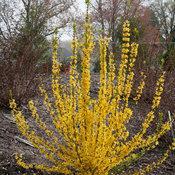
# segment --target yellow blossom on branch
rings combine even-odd
[[[38,134],[28,122],[23,113],[18,108],[14,99],[10,99],[10,106],[18,127],[23,136],[30,142],[50,164],[42,164],[25,162],[21,156],[17,155],[16,158],[19,165],[27,169],[34,168],[44,171],[55,173],[57,172],[66,174],[87,175],[107,175],[110,170],[115,166],[119,166],[131,159],[137,159],[139,150],[149,150],[155,147],[158,143],[158,139],[166,132],[170,129],[170,122],[163,123],[159,130],[154,133],[146,135],[147,131],[155,117],[155,110],[159,106],[164,86],[164,73],[157,81],[155,93],[150,111],[147,113],[139,131],[131,137],[126,125],[133,116],[134,112],[129,105],[129,100],[133,84],[134,73],[133,68],[138,52],[138,44],[130,42],[130,21],[125,21],[123,25],[123,38],[121,60],[117,77],[116,74],[116,68],[114,54],[108,55],[107,48],[108,50],[109,39],[100,37],[99,41],[100,53],[100,85],[97,98],[93,98],[90,93],[91,81],[90,62],[92,53],[94,46],[92,28],[89,17],[88,8],[90,1],[86,1],[87,5],[87,14],[84,27],[84,35],[82,43],[78,42],[76,34],[76,25],[74,24],[74,32],[72,44],[73,56],[72,54],[69,76],[69,82],[65,85],[61,85],[60,80],[60,64],[58,58],[58,42],[57,33],[55,33],[53,43],[52,74],[52,91],[53,99],[51,102],[48,94],[43,85],[39,88],[43,101],[44,106],[51,118],[55,131],[52,131],[44,121],[42,116],[38,112],[36,103],[30,99],[28,106],[31,116],[44,135]],[[175,149],[175,140],[160,160],[134,173],[137,174],[143,174],[148,172],[159,165],[167,158],[170,151]],[[142,79],[138,87],[136,97],[133,99],[137,102],[141,97],[145,83],[145,76],[142,72]],[[81,61],[82,71],[80,74],[77,69],[77,54],[81,43],[82,63]],[[66,91],[62,90],[65,86],[68,90]],[[107,56],[109,59],[109,65],[107,63]],[[109,70],[106,68],[109,66]]]

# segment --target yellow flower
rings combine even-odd
[[[125,42],[130,42],[130,38],[127,38],[125,37],[121,39]]]
[[[15,109],[17,107],[16,103],[14,99],[10,100],[10,107],[11,109]]]
[[[86,21],[84,28],[85,31],[82,44],[78,42],[76,35],[76,26],[73,27],[74,31],[72,46],[72,53],[69,78],[69,83],[62,85],[60,82],[60,65],[57,51],[58,49],[57,34],[54,35],[53,50],[52,83],[52,93],[53,97],[50,101],[50,96],[42,85],[39,89],[43,100],[44,109],[51,118],[53,127],[44,122],[43,117],[39,115],[35,102],[31,100],[28,103],[28,107],[31,112],[31,116],[34,121],[43,135],[38,135],[36,131],[28,123],[20,110],[16,108],[16,104],[14,100],[10,100],[10,106],[18,127],[20,131],[49,163],[50,166],[36,163],[28,164],[23,161],[21,156],[16,157],[18,164],[26,169],[34,167],[37,169],[51,173],[56,173],[71,174],[75,172],[82,175],[107,175],[110,170],[117,165],[122,165],[128,161],[137,158],[137,154],[133,153],[142,150],[146,151],[155,147],[158,143],[158,139],[166,132],[170,129],[170,123],[168,122],[162,125],[159,131],[146,136],[147,131],[155,116],[155,110],[158,106],[160,102],[164,83],[164,74],[160,76],[156,84],[156,91],[153,100],[151,109],[146,116],[142,124],[139,132],[132,137],[128,139],[130,133],[126,125],[134,114],[133,110],[129,106],[129,100],[133,84],[134,73],[133,68],[138,52],[138,43],[130,43],[130,22],[126,21],[123,26],[123,38],[121,60],[117,77],[115,73],[116,68],[115,61],[112,52],[109,57],[109,68],[106,59],[108,56],[108,48],[109,38],[100,37],[99,41],[100,55],[100,84],[97,98],[92,97],[90,93],[91,83],[91,76],[90,67],[91,55],[94,48],[93,35],[88,13],[87,12]],[[145,83],[145,74],[141,73],[142,78],[137,89],[136,96],[134,100],[138,101],[141,97]],[[77,54],[81,44],[82,63],[81,61],[82,72],[78,74],[77,67]],[[152,170],[152,165],[148,165],[145,170],[141,170],[138,174]],[[168,150],[163,158],[155,165],[162,163],[168,155]],[[174,140],[170,150],[175,149],[175,142]]]

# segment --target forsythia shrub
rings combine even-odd
[[[57,59],[57,50],[58,46],[57,37],[55,34],[53,45],[52,89],[54,99],[54,103],[50,103],[48,95],[43,86],[40,87],[40,91],[43,98],[44,104],[51,117],[57,133],[64,139],[62,143],[51,130],[49,130],[38,113],[36,106],[32,100],[28,101],[28,106],[35,121],[48,138],[52,139],[51,143],[45,138],[33,131],[22,113],[17,107],[15,100],[10,100],[10,104],[19,129],[24,136],[29,140],[50,163],[49,165],[39,164],[31,164],[24,162],[20,156],[16,156],[18,164],[25,168],[35,168],[43,171],[54,172],[58,172],[67,174],[90,175],[107,175],[109,171],[114,167],[122,164],[129,160],[134,159],[141,149],[148,150],[154,148],[158,143],[158,139],[166,132],[170,129],[170,122],[165,122],[156,133],[150,135],[146,134],[149,127],[155,116],[155,110],[158,108],[163,90],[164,80],[164,72],[156,83],[156,91],[153,100],[151,110],[146,116],[142,124],[140,131],[130,138],[126,125],[134,114],[128,103],[133,83],[134,74],[133,67],[137,56],[138,44],[130,42],[130,24],[127,20],[123,25],[123,39],[121,61],[117,78],[115,75],[115,63],[112,53],[109,57],[109,71],[107,71],[106,55],[109,39],[100,37],[99,41],[100,49],[100,85],[97,99],[93,99],[90,95],[90,59],[94,45],[92,32],[87,9],[87,15],[85,24],[84,41],[80,44],[77,39],[75,33],[76,28],[74,25],[74,35],[72,45],[73,55],[71,58],[70,76],[68,85],[60,85],[60,65]],[[133,174],[143,174],[150,171],[161,163],[167,158],[170,151],[175,148],[175,141],[159,160],[145,167],[137,172],[133,172]],[[80,76],[77,70],[77,48],[81,45],[83,55],[82,64],[82,71]],[[136,97],[133,99],[137,102],[140,99],[144,85],[145,76],[142,72],[143,79],[138,88]],[[65,87],[70,90],[62,92]],[[87,8],[90,1],[87,1]]]

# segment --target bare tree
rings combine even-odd
[[[153,10],[158,20],[158,24],[163,37],[165,42],[168,44],[168,42],[172,42],[172,41],[175,36],[175,1],[173,0],[168,0],[164,1],[160,0],[155,0],[151,5],[151,7]]]
[[[74,0],[64,0],[60,1],[54,0],[1,0],[0,17],[0,82],[0,106],[4,105],[4,106],[8,105],[8,101],[11,90],[14,98],[20,103],[35,93],[37,84],[36,77],[38,70],[38,64],[40,60],[46,57],[51,58],[48,56],[49,48],[49,44],[47,38],[47,36],[53,33],[55,27],[60,28],[65,27],[70,20],[70,15]]]
[[[0,15],[0,24],[1,31],[7,31],[7,29],[9,33],[12,28],[16,28],[16,25],[21,26],[27,25],[25,26],[28,28],[34,28],[40,31],[41,30],[45,29],[44,31],[47,36],[53,28],[54,27],[62,28],[66,26],[66,25],[70,20],[71,7],[73,6],[75,0],[64,0],[60,1],[54,0],[2,0],[1,4]]]
[[[161,36],[161,40],[164,44],[165,51],[163,55],[164,66],[166,70],[171,70],[175,68],[175,28],[175,1],[173,0],[164,0],[166,1],[159,0],[155,0],[151,5],[151,7],[155,14],[158,20],[158,27],[160,28]]]
[[[131,1],[127,0],[95,0],[95,3],[92,4],[93,11],[92,13],[93,19],[95,22],[98,29],[100,27],[102,31],[102,35],[106,35],[109,37],[111,37],[112,43],[112,47],[113,53],[116,49],[116,47],[115,46],[117,41],[116,32],[119,26],[123,20],[132,18],[132,17],[136,16],[141,6],[142,0],[135,0]]]

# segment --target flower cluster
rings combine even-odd
[[[160,103],[161,97],[161,93],[162,95],[164,85],[165,77],[165,71],[160,77],[156,84],[156,89],[155,94],[153,100],[152,109],[154,109],[158,107]]]
[[[118,73],[117,82],[117,88],[116,93],[118,94],[117,97],[117,105],[116,103],[117,107],[120,102],[121,98],[124,94],[125,84],[126,77],[127,73],[126,75],[128,64],[130,48],[130,25],[129,21],[125,21],[123,25],[123,36],[122,41],[123,39],[122,50],[121,61]]]
[[[134,73],[133,69],[136,59],[138,52],[138,44],[136,43],[132,43],[131,46],[129,61],[128,66],[128,74],[126,78],[125,89],[125,93],[124,91],[125,96],[125,100],[126,106],[128,105],[128,101],[130,96],[133,84]]]
[[[134,102],[135,100],[137,104],[142,95],[143,90],[145,86],[145,84],[146,74],[145,76],[143,72],[141,72],[141,80],[137,89],[136,94],[137,95],[133,98]]]

